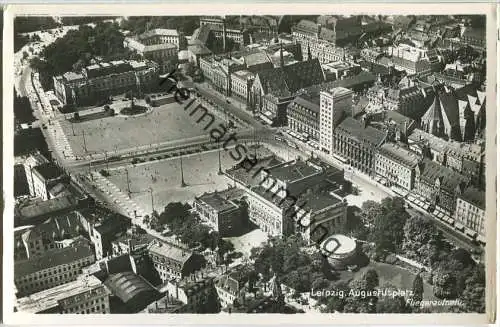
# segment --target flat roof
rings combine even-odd
[[[191,257],[193,253],[186,249],[170,244],[166,242],[157,241],[150,244],[148,248],[149,252],[159,255],[165,256],[165,257],[173,259],[181,263],[185,262]]]
[[[63,210],[67,209],[71,209],[74,205],[74,203],[71,196],[62,196],[64,197],[59,197],[47,200],[48,201],[39,202],[23,207],[19,209],[20,213],[23,218],[31,218]]]
[[[91,275],[89,276],[82,276],[74,281],[32,294],[28,296],[17,299],[15,306],[18,312],[29,313],[38,313],[57,307],[60,301],[67,298],[86,292],[99,288],[102,284],[100,280],[96,277]],[[102,287],[103,291],[106,292],[105,288]]]
[[[299,202],[304,203],[304,209],[309,210],[316,211],[324,209],[342,202],[342,200],[337,196],[330,194],[322,194],[324,193],[315,194],[313,193],[302,198]]]
[[[268,169],[270,175],[275,178],[286,181],[291,181],[291,182],[307,177],[315,175],[322,171],[318,169],[309,165],[306,162],[299,160],[287,163],[276,167],[272,167]]]
[[[32,169],[36,171],[43,177],[43,178],[47,180],[54,179],[59,177],[64,174],[63,173],[62,169],[60,168],[55,164],[51,162],[47,162],[49,163],[44,163],[37,166]]]
[[[233,203],[232,200],[242,197],[244,193],[243,190],[236,188],[231,188],[220,192],[205,193],[197,198],[199,200],[205,203],[214,209],[220,212],[225,211],[231,209],[238,208],[238,206]]]

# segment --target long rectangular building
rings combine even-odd
[[[131,61],[119,60],[120,61],[103,62],[85,67],[80,73],[71,72],[67,72],[62,75],[53,77],[55,94],[63,104],[70,104],[78,106],[87,105],[93,105],[99,101],[107,99],[110,96],[131,91],[138,93],[145,92],[151,87],[157,85],[159,73],[159,65],[150,60],[140,61],[129,60]]]
[[[16,312],[36,314],[45,313],[57,313],[61,314],[65,313],[74,314],[97,314],[110,313],[109,297],[110,293],[98,278],[93,276],[83,276],[74,281],[64,284],[20,298],[16,300],[15,309]]]

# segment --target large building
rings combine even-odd
[[[333,130],[332,150],[332,154],[342,161],[355,169],[367,174],[373,174],[374,171],[375,157],[379,147],[385,142],[387,136],[386,132],[377,129],[368,125],[367,121],[359,121],[351,117],[347,117]]]
[[[109,275],[104,282],[104,284],[111,292],[117,300],[115,302],[115,309],[113,313],[137,313],[144,309],[151,303],[159,299],[161,295],[147,280],[131,271],[124,271]]]
[[[140,93],[145,92],[152,87],[157,87],[159,72],[159,66],[155,62],[147,60],[139,62],[131,60],[129,61],[120,60],[118,61],[104,62],[88,66],[82,69],[79,73],[71,72],[67,72],[62,75],[53,77],[55,94],[63,104],[70,104],[79,106],[86,105],[92,105],[101,100],[106,99],[110,96],[131,91]]]
[[[483,137],[485,125],[485,112],[486,108],[485,93],[479,90],[471,84],[467,86],[456,90],[445,86],[439,87],[432,103],[421,119],[421,129],[434,135],[462,142],[470,142]]]
[[[454,213],[456,209],[457,201],[458,196],[462,194],[465,189],[469,184],[469,178],[451,169],[441,165],[428,159],[424,159],[416,168],[416,183],[415,192],[426,199],[431,205],[441,209],[450,214]]]
[[[313,59],[289,65],[258,72],[252,86],[250,96],[250,107],[255,113],[259,113],[275,123],[279,125],[286,124],[286,109],[288,105],[294,98],[298,91],[303,88],[314,85],[324,83],[324,75],[320,64],[317,59]]]
[[[375,166],[374,172],[377,177],[380,177],[386,180],[389,186],[396,186],[408,191],[412,190],[414,188],[415,180],[415,172],[417,166],[421,160],[421,156],[408,149],[394,143],[384,143],[379,149],[375,156]]]
[[[61,168],[55,164],[51,162],[46,162],[35,166],[31,166],[31,162],[24,166],[27,170],[30,194],[35,197],[38,197],[45,201],[58,196],[52,196],[51,193],[56,193],[51,191],[54,187],[62,182],[64,183],[68,181],[69,177],[65,175]]]
[[[386,54],[390,55],[394,67],[398,70],[405,70],[409,75],[427,73],[438,69],[438,65],[437,59],[431,51],[412,47],[405,44],[401,44],[397,47],[391,46],[386,49]]]
[[[36,190],[34,186],[35,185],[33,173],[33,168],[34,168],[43,164],[45,164],[49,163],[49,160],[43,156],[43,155],[38,152],[35,152],[27,157],[23,164],[26,177],[28,186],[29,194],[32,196],[37,196],[36,194]]]
[[[178,31],[174,29],[168,29],[158,28],[147,31],[134,38],[134,39],[147,46],[153,45],[164,44],[172,44],[176,46],[177,50],[182,50],[186,48],[187,42],[186,38],[183,33]],[[128,37],[124,40],[127,41]]]
[[[89,234],[91,242],[93,243],[96,256],[98,260],[112,254],[113,250],[112,242],[115,240],[130,227],[131,223],[130,218],[121,215],[104,208],[86,208],[77,211],[80,223],[85,231]]]
[[[295,132],[303,133],[307,133],[310,138],[318,142],[320,138],[320,114],[319,97],[308,93],[303,93],[295,98],[287,107],[287,117],[288,127]]]
[[[485,243],[485,228],[484,224],[485,218],[485,192],[473,187],[467,187],[461,195],[458,196],[457,201],[455,215],[455,224],[457,228],[461,228],[463,226],[465,229],[465,233],[472,237],[477,237],[477,239],[483,243]]]
[[[299,201],[296,206],[297,218],[297,231],[301,234],[303,239],[312,244],[319,242],[329,235],[336,233],[340,233],[345,231],[347,220],[347,202],[343,199],[333,192],[326,193],[310,194]]]
[[[245,211],[246,207],[242,199],[245,193],[240,189],[234,187],[220,192],[205,193],[195,198],[193,205],[193,209],[197,212],[201,219],[222,236],[231,235],[240,231],[246,224]]]
[[[14,309],[17,312],[33,314],[49,313],[68,314],[97,314],[110,313],[109,297],[110,293],[98,278],[93,276],[81,276],[73,281],[17,299]]]
[[[363,34],[360,16],[355,16],[348,18],[345,17],[319,16],[316,22],[308,20],[302,20],[292,27],[292,34],[293,38],[304,46],[305,45],[306,49],[303,48],[303,54],[309,48],[314,57],[319,58],[323,62],[330,62],[345,59],[343,51],[335,51],[336,47],[340,47],[354,40]]]
[[[295,204],[303,197],[308,197],[315,192],[337,185],[343,181],[343,171],[330,167],[319,165],[310,160],[306,162],[297,160],[278,164],[266,169],[260,170],[260,175],[256,176],[259,181],[259,185],[246,189],[247,195],[249,219],[257,225],[263,231],[272,236],[290,235],[296,232],[296,221],[298,217]]]
[[[63,247],[63,240],[76,237],[84,230],[80,223],[76,212],[71,212],[64,215],[52,217],[41,224],[24,228],[18,239],[15,239],[15,249],[16,257],[30,259],[35,257],[44,255],[45,252],[59,247]]]
[[[250,35],[249,30],[241,26],[236,26],[233,24],[228,24],[225,18],[218,16],[204,16],[200,18],[200,27],[208,26],[214,34],[217,39],[221,40],[223,45],[222,49],[225,50],[228,48],[228,38],[237,44],[246,45],[250,43]]]
[[[214,89],[226,96],[230,96],[231,94],[232,81],[231,80],[232,74],[237,71],[246,69],[245,64],[234,60],[233,59],[220,56],[212,56],[208,57],[200,58],[200,68],[203,73],[204,77],[213,84]]]
[[[95,256],[90,245],[85,242],[77,242],[66,247],[49,250],[42,255],[29,259],[16,262],[14,268],[14,280],[19,295],[24,296],[41,291],[76,280],[81,273],[83,267],[90,265],[95,262]]]
[[[338,87],[332,89],[327,92],[321,92],[320,103],[320,139],[319,139],[321,148],[328,153],[332,153],[334,133],[333,132],[345,114],[352,111],[353,101],[352,103],[353,92],[345,88]]]
[[[436,162],[469,177],[474,185],[480,184],[481,180],[481,176],[484,172],[485,168],[485,147],[484,143],[479,144],[458,142],[452,140],[448,141],[416,128],[408,138],[408,142],[411,150],[431,159]]]
[[[137,39],[133,38],[125,38],[124,43],[124,47],[126,47],[138,54],[143,58],[152,60],[159,64],[161,73],[166,73],[171,71],[175,68],[178,61],[178,45],[170,43],[146,44]]]
[[[204,266],[205,262],[202,256],[187,249],[178,246],[163,242],[155,241],[148,246],[148,254],[152,262],[162,281],[165,282],[174,279],[179,280],[190,275]]]

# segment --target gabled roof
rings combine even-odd
[[[271,93],[276,96],[290,96],[300,89],[316,84],[322,83],[324,80],[324,75],[319,61],[317,58],[312,60],[299,62],[283,67],[279,67],[262,71],[258,73],[258,76],[265,94]]]
[[[442,188],[451,193],[455,192],[456,188],[460,186],[466,186],[469,182],[469,178],[455,171],[450,168],[446,167],[428,159],[424,159],[421,165],[420,179],[428,183],[434,185],[434,184],[438,178],[441,184],[441,188]]]
[[[458,196],[462,199],[484,210],[485,208],[485,192],[471,186],[467,187],[461,196]]]

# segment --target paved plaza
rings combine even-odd
[[[196,122],[199,116],[190,117],[181,104],[173,103],[153,108],[151,112],[133,117],[125,117],[120,115],[70,124],[69,120],[61,120],[61,125],[75,155],[80,156],[85,154],[85,145],[88,153],[96,153],[111,152],[124,149],[128,149],[135,146],[142,146],[192,138],[193,137],[208,135],[208,132],[203,130],[205,124]],[[224,123],[218,117],[213,124]],[[122,105],[118,100],[111,108]]]

